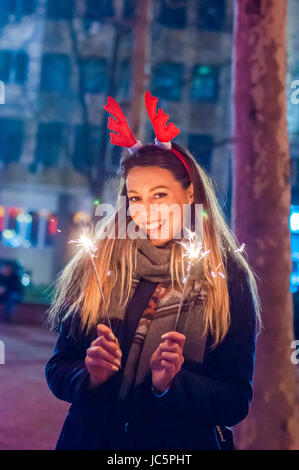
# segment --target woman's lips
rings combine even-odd
[[[164,225],[165,221],[161,222],[154,222],[150,224],[144,226],[145,229],[148,230],[152,230],[160,228]]]

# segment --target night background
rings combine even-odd
[[[298,449],[298,365],[291,362],[292,340],[299,339],[299,104],[292,97],[299,84],[299,52],[298,20],[299,0],[260,1],[245,0],[241,9],[240,1],[226,0],[0,0],[0,133],[0,265],[10,262],[21,278],[23,294],[22,302],[16,304],[11,324],[0,323],[0,339],[5,343],[5,364],[0,366],[0,449],[53,449],[68,406],[51,396],[44,377],[44,365],[54,345],[55,337],[43,324],[45,311],[50,301],[51,286],[73,251],[68,242],[79,234],[83,226],[96,223],[95,208],[101,202],[115,203],[118,186],[117,175],[121,149],[110,144],[106,113],[103,109],[109,95],[117,100],[127,116],[134,134],[144,142],[153,142],[154,134],[142,101],[146,89],[159,98],[159,104],[181,130],[176,142],[188,148],[212,178],[218,199],[227,219],[239,238],[248,248],[249,259],[262,279],[262,316],[269,337],[260,340],[260,360],[257,354],[256,403],[245,420],[236,430],[236,443],[240,449]],[[256,42],[255,57],[248,57],[248,69],[242,65],[241,48],[247,46],[242,38],[238,43],[237,23],[242,24],[242,15],[249,15],[248,28],[260,28],[266,39],[259,59],[266,70],[254,73],[262,41]],[[285,25],[285,44],[275,44],[280,51],[272,62],[263,59],[267,46],[269,56],[274,43],[271,35],[280,21]],[[236,125],[242,109],[248,111],[248,134],[257,135],[260,128],[264,135],[259,140],[249,139],[248,155],[242,152],[247,126]],[[254,171],[258,171],[276,193],[254,190]],[[270,309],[269,293],[276,291],[277,282],[281,286],[279,310]],[[242,183],[241,168],[252,165],[252,190]],[[274,409],[281,402],[278,394],[271,392],[278,383],[287,403],[276,416]],[[281,190],[271,166],[280,174],[286,170],[287,187]],[[256,141],[272,157],[267,160],[256,149]],[[249,96],[261,104],[252,111]],[[248,205],[237,196],[243,187]],[[282,18],[280,7],[287,4],[286,16]],[[263,256],[271,266],[263,269]],[[276,374],[267,373],[275,363]],[[266,130],[261,123],[268,119],[269,124]],[[264,119],[257,118],[261,108]],[[268,16],[268,25],[261,22]]]

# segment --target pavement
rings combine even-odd
[[[45,366],[53,351],[56,339],[56,333],[50,331],[40,325],[35,325],[14,323],[10,324],[0,322],[0,340],[4,343],[5,351],[5,363],[0,365],[0,450],[49,450],[54,449],[70,404],[57,399],[48,388],[45,377]]]

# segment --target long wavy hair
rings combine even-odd
[[[136,241],[128,237],[120,239],[107,237],[97,240],[98,251],[95,260],[98,275],[104,295],[105,303],[99,291],[96,277],[89,258],[85,253],[79,252],[74,256],[60,274],[56,282],[54,297],[48,313],[48,323],[52,329],[56,329],[61,321],[68,317],[77,309],[80,315],[82,329],[88,330],[98,323],[101,317],[101,313],[110,301],[112,289],[120,278],[119,306],[125,307],[128,302],[132,277],[136,264]],[[211,272],[211,267],[215,267],[222,263],[222,271],[225,275],[225,262],[228,256],[233,257],[238,266],[248,275],[256,314],[261,325],[260,310],[260,303],[257,286],[256,277],[248,263],[245,252],[236,251],[240,246],[226,222],[216,197],[211,180],[189,151],[172,142],[172,147],[180,152],[185,158],[189,166],[194,192],[194,204],[202,204],[205,216],[203,220],[203,244],[205,249],[209,248],[209,253],[203,260],[203,274],[208,286],[208,293],[205,308],[205,331],[209,331],[213,338],[212,349],[221,342],[227,334],[230,324],[229,298],[227,280],[219,276],[214,277]],[[130,170],[137,166],[155,166],[169,170],[185,190],[191,183],[190,177],[181,161],[169,150],[153,145],[145,145],[132,154],[126,151],[122,155],[120,166],[120,179],[119,196],[126,196],[126,210],[129,206],[126,185],[126,178]],[[181,288],[185,268],[182,259],[182,247],[177,243],[171,243],[170,271],[171,283]],[[116,203],[115,212],[106,227],[111,223],[118,234],[119,207]],[[127,226],[133,219],[127,214],[126,219]]]

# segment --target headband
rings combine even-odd
[[[166,124],[170,117],[160,108],[156,113],[158,98],[152,96],[148,90],[145,94],[145,106],[153,127],[156,136],[155,141],[155,145],[170,150],[183,164],[191,179],[190,171],[185,157],[178,151],[172,148],[171,140],[177,136],[181,131],[172,123]],[[112,132],[110,134],[110,140],[112,144],[124,147],[128,149],[132,154],[137,149],[143,146],[141,142],[135,138],[129,127],[124,114],[120,106],[110,95],[107,99],[107,103],[103,108],[113,116],[108,118],[108,127]]]

